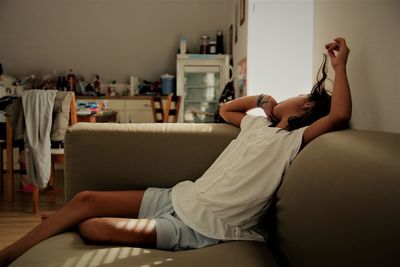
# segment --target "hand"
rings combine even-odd
[[[268,95],[264,96],[262,103],[262,108],[270,120],[273,119],[275,119],[272,112],[274,107],[278,104],[277,101],[271,96]]]
[[[332,66],[336,71],[336,67],[342,65],[342,66],[346,66],[347,62],[347,60],[350,50],[347,46],[344,38],[336,38],[333,40],[335,41],[325,45],[325,49],[326,48],[331,60]]]

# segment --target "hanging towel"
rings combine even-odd
[[[50,135],[52,124],[52,115],[55,97],[57,90],[27,90],[22,93],[22,102],[25,120],[25,144],[26,160],[28,176],[32,182],[40,188],[44,188],[47,184],[50,178],[51,166],[51,148]]]

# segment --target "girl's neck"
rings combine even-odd
[[[281,118],[281,119],[275,127],[283,129],[286,129],[288,125],[288,118],[286,117],[285,117]]]

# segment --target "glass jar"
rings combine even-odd
[[[209,50],[209,37],[205,35],[200,38],[201,39],[200,54],[208,54]]]
[[[217,54],[217,45],[216,41],[209,41],[209,54]]]

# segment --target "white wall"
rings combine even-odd
[[[128,77],[132,74],[144,79],[155,80],[164,72],[176,73],[176,62],[175,58],[180,36],[185,35],[188,39],[188,49],[195,52],[199,50],[201,36],[205,34],[215,38],[218,28],[223,29],[226,39],[228,27],[230,0],[59,0],[55,1],[45,0],[0,0],[0,60],[7,74],[19,77],[32,73],[57,71],[61,74],[67,72],[70,68],[89,79],[95,74],[100,74],[102,82],[109,82],[115,79],[121,82],[127,82]]]
[[[356,1],[315,1],[314,47],[321,47],[338,35],[345,37],[351,50],[348,62],[348,73],[352,95],[353,105],[352,128],[394,132],[400,132],[400,9],[400,1],[394,0],[380,0]],[[314,49],[314,71],[320,64],[319,50]],[[329,71],[332,78],[333,71]]]
[[[313,31],[313,1],[288,1],[266,0],[249,0],[248,50],[248,95],[263,93],[271,94],[278,101],[303,93],[308,93],[311,89],[313,81],[312,67]]]
[[[233,74],[233,78],[235,90],[235,96],[238,97],[239,95],[238,80],[238,71],[239,67],[238,65],[241,60],[246,59],[247,55],[248,35],[248,14],[245,15],[245,19],[244,23],[240,26],[240,18],[239,13],[240,11],[239,0],[229,0],[228,25],[229,30],[229,25],[233,25],[233,50],[232,54]],[[228,34],[227,30],[225,39],[226,41],[226,45],[228,48],[228,40],[229,42]],[[248,1],[246,1],[246,8],[245,6],[246,14],[248,11]],[[235,42],[235,33],[237,26],[237,42]]]
[[[324,45],[338,36],[342,36],[346,38],[351,51],[348,63],[348,73],[353,99],[353,115],[351,123],[352,128],[394,132],[400,132],[400,0],[356,0],[344,1],[336,0],[298,1],[250,0],[248,34],[248,94],[269,93],[280,100],[299,93],[308,91],[314,82],[317,71],[321,63]],[[329,72],[330,79],[334,77],[332,68]]]

